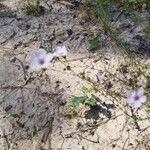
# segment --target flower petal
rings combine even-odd
[[[127,99],[127,103],[129,104],[133,103],[134,99],[130,97],[128,98]]]
[[[138,108],[142,106],[142,103],[138,101],[138,102],[133,103],[133,106],[134,108]]]
[[[38,49],[33,55],[32,53],[31,60],[31,61],[35,61],[39,59],[40,58],[44,58],[46,55],[46,51],[43,49]]]
[[[134,98],[136,95],[136,91],[130,90],[132,91],[129,91],[127,95],[128,95],[127,98]]]
[[[144,89],[145,88],[141,87],[137,90],[137,95],[140,96],[142,96],[144,93]]]
[[[144,94],[143,96],[140,97],[140,102],[142,103],[146,102],[147,98]]]
[[[48,66],[46,60],[44,64],[39,64],[39,59],[41,59],[45,60],[46,59],[46,55],[47,55],[45,50],[43,49],[38,49],[33,55],[32,53],[31,60],[31,69],[35,71],[38,71],[42,68],[44,68]]]
[[[41,48],[37,50],[37,53],[46,54],[46,50],[45,50],[42,48]]]
[[[58,57],[63,56],[65,56],[67,54],[67,50],[66,46],[59,46],[57,47],[56,48],[56,49],[54,53],[54,56]]]
[[[42,58],[46,56],[46,51],[43,49],[42,48],[38,49],[35,53],[35,56],[38,58]]]
[[[134,101],[131,97],[128,101],[129,106],[131,106],[135,108],[138,108],[142,106],[142,105],[146,100],[146,96],[141,96],[143,97],[140,97],[139,101]],[[132,100],[133,100],[133,101],[132,102]]]
[[[40,68],[40,67],[37,61],[38,61],[36,55],[33,55],[31,58],[31,65],[30,65],[32,70],[39,70]]]
[[[141,107],[142,103],[139,101],[128,101],[128,105],[134,108],[136,108]]]
[[[41,66],[37,63],[34,61],[32,62],[31,63],[31,69],[35,71],[39,71],[41,68]]]
[[[45,62],[42,66],[41,64],[41,68],[49,68],[47,67],[51,64],[49,62]]]
[[[49,52],[46,56],[46,61],[50,62],[53,58],[54,56],[54,54],[50,53]]]

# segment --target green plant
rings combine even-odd
[[[90,40],[89,39],[90,49],[92,51],[96,50],[99,46],[100,40],[100,35],[98,34],[95,36]]]
[[[74,110],[78,108],[81,104],[84,104],[90,106],[94,106],[98,103],[97,102],[94,98],[93,99],[91,95],[94,91],[94,89],[95,88],[91,87],[86,88],[88,87],[84,87],[80,90],[82,90],[83,94],[82,96],[73,96],[68,103],[68,107],[72,110]]]
[[[80,106],[80,104],[83,104],[84,103],[86,98],[88,97],[85,96],[73,96],[69,102],[68,103],[69,108],[75,109],[76,108]]]
[[[100,0],[87,0],[86,3],[87,7],[89,7],[88,11],[90,11],[88,12],[96,17],[93,18],[97,18],[100,22],[102,25],[105,32],[105,33],[109,32],[112,26],[112,22],[110,18],[111,18],[111,13],[109,12],[111,12],[113,7],[116,3],[116,1],[114,0],[106,0],[108,1]],[[124,12],[127,7],[127,3],[126,2],[124,6],[114,21],[115,22],[122,16]]]
[[[149,8],[150,2],[149,0],[126,0],[129,4],[130,2],[130,5],[134,6],[134,5],[138,6],[142,6],[144,4],[148,5],[147,6],[147,8]]]
[[[24,5],[24,10],[25,10],[27,14],[34,14],[34,15],[40,12],[40,7],[41,9],[40,4],[40,0],[36,0],[32,1],[28,1],[27,4]]]
[[[114,17],[112,22],[111,17],[111,12],[113,8],[116,4],[116,1],[114,0],[106,0],[108,1],[100,0],[87,0],[87,4],[86,2],[87,7],[89,7],[88,12],[89,10],[89,14],[91,14],[95,16],[94,18],[95,18],[99,21],[103,28],[105,34],[111,38],[119,47],[124,52],[128,54],[129,52],[128,48],[125,45],[122,41],[118,36],[118,33],[116,29],[115,28],[115,24],[121,17],[126,11],[129,5],[129,3],[126,3],[121,7],[119,12],[115,18]],[[94,49],[98,48],[100,41],[100,36],[98,33],[93,39],[89,41],[90,46],[90,50],[96,50]],[[93,9],[94,7],[94,11]]]
[[[115,42],[119,49],[124,53],[131,56],[131,51],[127,45],[120,39],[119,34],[120,34],[116,28],[115,26],[118,21],[122,18],[122,16],[129,13],[133,15],[133,6],[136,5],[141,6],[145,3],[147,7],[149,7],[150,1],[148,0],[125,0],[121,1],[117,0],[86,0],[86,5],[88,13],[90,16],[90,17],[95,19],[100,22],[101,26],[102,24],[103,30],[105,35],[109,36],[112,41]],[[94,50],[97,48],[98,48],[100,42],[99,39],[99,35],[98,35],[89,41],[90,46],[90,50]],[[114,10],[114,5],[116,9],[117,7],[117,11],[116,15],[113,15],[112,11]]]

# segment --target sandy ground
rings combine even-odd
[[[78,23],[77,19],[72,18],[75,12],[68,9],[64,5],[57,3],[53,3],[53,9],[51,13],[47,13],[44,17],[35,17],[27,16],[20,11],[17,16],[5,16],[0,18],[0,35],[1,39],[0,54],[0,85],[1,83],[0,96],[0,150],[48,150],[52,149],[75,150],[144,150],[150,150],[150,123],[148,119],[144,119],[150,115],[148,109],[144,106],[138,110],[135,114],[143,119],[139,120],[135,120],[132,116],[131,110],[127,105],[126,101],[127,91],[132,88],[123,82],[133,79],[133,75],[136,75],[138,69],[134,66],[129,58],[115,52],[112,47],[107,47],[107,53],[105,48],[93,54],[87,52],[87,44],[83,35],[85,30]],[[68,47],[69,51],[67,57],[53,60],[47,70],[36,73],[31,70],[29,66],[29,62],[31,54],[42,45],[47,49],[52,44],[46,40],[53,37],[53,30],[55,27],[56,38],[53,42],[54,47],[58,44],[60,40]],[[69,119],[69,113],[67,103],[72,96],[79,96],[83,95],[81,87],[88,87],[92,86],[98,88],[92,94],[99,99],[100,105],[91,110],[87,107],[81,106],[78,111],[78,116]],[[137,58],[140,63],[139,67],[143,69],[145,76],[149,75],[150,71],[149,67],[150,59],[143,59]],[[141,75],[136,77],[138,85],[146,87],[149,80]],[[18,9],[17,1],[12,3],[5,2],[13,11]],[[73,37],[69,37],[66,33],[68,28],[72,28],[75,33]],[[64,14],[59,13],[60,8]],[[126,67],[125,72],[123,67]],[[28,30],[28,25],[30,25]]]

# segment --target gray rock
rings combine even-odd
[[[3,44],[4,43],[9,39],[15,35],[14,29],[10,26],[5,26],[1,28],[0,29],[0,43]]]
[[[123,33],[122,31],[120,38],[121,36],[121,38],[124,42],[129,43],[133,38],[134,37],[133,34],[129,33],[131,32],[125,31]]]
[[[129,19],[124,19],[126,20],[119,21],[116,23],[116,27],[120,29],[121,30],[128,29],[126,28],[130,28],[135,24]]]
[[[4,26],[9,25],[16,19],[12,18],[6,17],[4,18],[0,18],[0,27]]]

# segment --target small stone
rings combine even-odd
[[[70,29],[68,29],[67,32],[69,36],[73,34],[73,31]]]
[[[139,35],[137,35],[132,38],[135,39],[142,41],[140,40],[143,40],[143,37]]]
[[[133,26],[133,23],[128,19],[126,19],[121,22],[119,22],[118,26],[117,24],[118,28],[123,29],[129,28]]]
[[[16,61],[16,57],[14,57],[10,59],[10,62],[13,63]]]
[[[12,107],[12,105],[8,105],[5,109],[6,112],[10,110]]]
[[[142,27],[139,26],[134,29],[134,33],[138,33],[142,31]]]
[[[125,31],[121,33],[121,39],[123,39],[125,43],[126,41],[127,43],[131,41],[133,38],[133,34],[132,34],[127,31]]]
[[[138,52],[141,53],[147,52],[150,53],[150,46],[144,42],[140,42],[140,45],[138,49]]]

